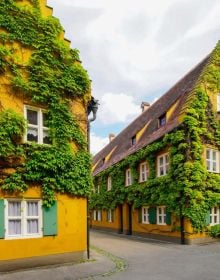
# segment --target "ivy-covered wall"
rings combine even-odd
[[[31,183],[39,183],[42,187],[43,201],[46,206],[50,206],[55,201],[55,192],[66,193],[81,196],[89,195],[92,182],[90,172],[91,159],[87,151],[86,128],[87,116],[86,111],[87,103],[90,98],[90,78],[80,63],[78,51],[69,47],[67,42],[63,38],[63,30],[58,20],[52,16],[43,16],[39,0],[20,1],[8,0],[0,0],[0,92],[1,96],[0,111],[0,190],[8,192],[24,192]],[[13,104],[17,100],[22,100],[27,104],[46,109],[48,113],[47,125],[53,145],[41,145],[33,143],[23,143],[23,136],[25,132],[26,122],[21,112],[15,110]],[[79,119],[73,111],[73,104],[74,100],[81,104],[81,110]],[[6,167],[13,168],[11,174],[7,174],[2,170]],[[4,99],[10,97],[11,105],[5,106]]]
[[[181,122],[178,128],[157,141],[145,147],[95,176],[95,186],[100,185],[100,193],[94,192],[91,198],[91,209],[113,209],[118,205],[128,201],[136,208],[146,205],[153,206],[158,205],[166,205],[169,211],[174,212],[178,217],[181,208],[182,215],[190,220],[194,229],[201,232],[207,224],[207,214],[213,206],[220,205],[220,175],[215,173],[208,172],[205,165],[205,160],[204,149],[208,144],[220,151],[220,127],[217,119],[216,106],[211,103],[211,100],[216,100],[216,95],[220,90],[220,44],[218,44],[210,57],[210,61],[193,90],[189,95],[186,104],[186,109]],[[168,175],[160,177],[156,177],[156,158],[159,152],[169,149],[170,161],[170,166]],[[146,182],[142,183],[138,183],[138,167],[140,162],[146,160],[150,168],[150,176]],[[131,186],[125,188],[125,169],[129,167],[132,169],[133,182]],[[106,191],[107,187],[107,178],[109,175],[112,179],[112,191]]]

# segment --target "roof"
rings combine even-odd
[[[188,95],[194,88],[204,68],[209,62],[210,56],[205,57],[198,65],[189,72],[170,89],[163,95],[145,111],[143,112],[119,134],[106,146],[94,156],[93,161],[94,170],[93,173],[94,176],[127,157],[140,149],[157,140],[180,125],[180,118],[178,118],[182,112],[182,110]],[[175,103],[175,106],[169,118],[164,126],[158,127],[158,119],[170,109]],[[144,131],[140,138],[136,144],[132,146],[131,144],[131,140],[142,128]],[[104,164],[103,159],[107,157],[109,158]],[[145,130],[143,128],[147,126]]]

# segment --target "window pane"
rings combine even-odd
[[[50,137],[49,138],[49,134],[48,130],[43,130],[43,143],[46,144],[51,144],[52,143]]]
[[[43,125],[44,127],[48,127],[48,113],[44,113],[42,114],[43,116]]]
[[[210,150],[206,150],[206,158],[209,159],[210,159]]]
[[[21,233],[21,220],[9,220],[8,225],[8,234],[11,235],[20,235]]]
[[[27,141],[36,142],[38,142],[38,129],[36,128],[31,128],[29,127],[27,131]]]
[[[19,216],[20,218],[21,214],[21,202],[12,202],[12,201],[8,203],[8,215],[11,217]]]
[[[38,216],[38,202],[27,202],[27,216]]]
[[[38,125],[38,112],[36,111],[32,111],[34,110],[27,109],[27,119],[29,124]]]
[[[216,160],[216,151],[213,151],[213,160]]]
[[[163,165],[163,157],[160,157],[159,160],[160,165]]]
[[[211,171],[217,171],[216,166],[216,162],[213,162],[213,170]]]
[[[39,232],[38,219],[30,219],[32,220],[27,220],[27,233],[29,234],[33,233],[37,233]]]

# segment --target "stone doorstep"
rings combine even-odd
[[[84,251],[79,251],[81,252],[76,252],[57,254],[27,258],[0,261],[0,274],[3,273],[16,271],[34,268],[38,268],[48,266],[55,266],[65,264],[71,264],[78,263],[82,260],[86,259],[86,252]]]

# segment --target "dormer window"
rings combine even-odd
[[[105,158],[102,158],[102,164],[105,164]]]
[[[46,111],[40,108],[26,106],[24,107],[25,119],[26,117],[28,123],[25,137],[25,141],[38,143],[39,144],[51,144],[51,141],[49,137],[49,129],[47,125],[47,116],[48,116]]]
[[[166,114],[162,114],[164,115],[160,116],[158,121],[159,127],[164,126],[166,123]]]
[[[133,146],[137,143],[136,139],[136,135],[134,135],[131,139],[131,145]]]

